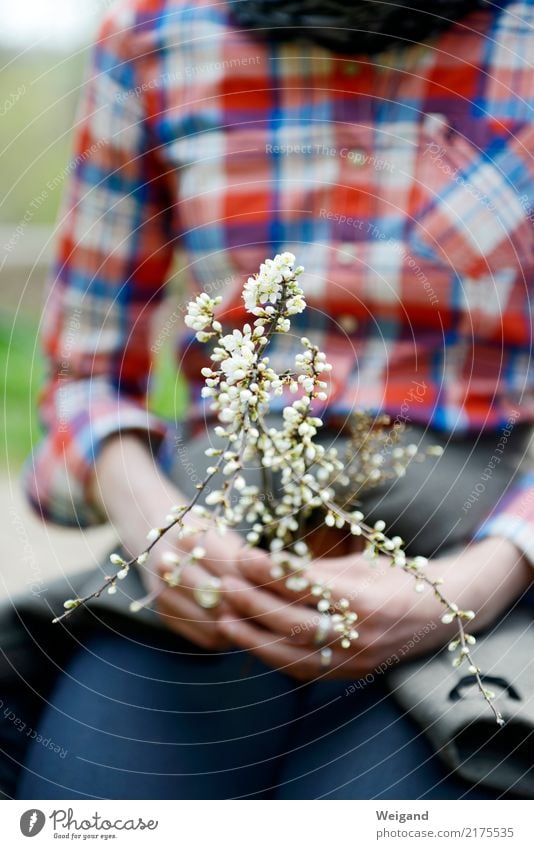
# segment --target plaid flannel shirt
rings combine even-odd
[[[46,518],[61,523],[87,525],[100,520],[87,496],[87,485],[101,441],[114,432],[135,429],[163,438],[171,426],[146,410],[153,321],[177,245],[186,253],[190,295],[203,289],[223,295],[222,311],[229,324],[243,320],[240,292],[244,280],[264,258],[285,248],[307,268],[303,281],[309,307],[290,334],[276,338],[271,355],[274,366],[285,368],[304,333],[323,347],[333,368],[325,416],[344,416],[355,406],[429,424],[447,433],[495,431],[496,447],[505,428],[534,420],[534,383],[530,367],[532,324],[530,298],[534,281],[534,111],[534,0],[503,3],[470,15],[425,46],[414,45],[373,58],[336,56],[317,46],[264,44],[231,24],[226,4],[199,0],[132,0],[118,4],[105,18],[95,46],[76,132],[76,147],[59,228],[57,257],[45,308],[43,338],[50,373],[39,404],[47,434],[25,469],[25,484],[31,500]],[[534,559],[534,475],[515,480],[477,535],[509,534]],[[199,373],[207,354],[179,321],[177,363],[191,384],[190,418],[198,421],[204,414]]]

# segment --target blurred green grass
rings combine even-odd
[[[23,461],[38,438],[39,430],[35,403],[39,384],[43,375],[42,359],[35,355],[36,333],[36,324],[29,319],[17,319],[16,326],[8,316],[0,315],[0,362],[2,366],[0,370],[0,396],[2,400],[2,415],[4,435],[0,451],[0,462],[3,467],[17,468]]]
[[[163,347],[155,361],[149,397],[150,408],[155,414],[173,422],[180,420],[184,417],[188,406],[189,395],[187,383],[182,375],[177,370],[172,339]]]
[[[30,318],[17,318],[16,324],[6,315],[0,314],[0,397],[2,401],[2,415],[4,435],[0,451],[0,468],[16,472],[38,443],[41,433],[37,412],[37,397],[44,375],[44,365],[37,337],[37,321]],[[186,382],[176,369],[171,342],[162,349],[155,363],[151,382],[150,407],[156,414],[172,421],[181,419],[187,407],[188,394]]]

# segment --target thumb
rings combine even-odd
[[[359,552],[355,552],[340,556],[324,557],[314,560],[309,571],[318,580],[335,575],[342,575],[349,571],[353,573],[360,568],[369,571],[370,561]]]

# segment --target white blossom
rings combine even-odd
[[[221,302],[222,298],[220,297],[213,299],[205,293],[201,293],[196,299],[188,304],[187,311],[184,320],[187,326],[197,331],[203,331],[212,325],[214,318],[214,308]]]
[[[124,559],[121,556],[116,553],[112,553],[110,556],[110,560],[113,565],[121,565],[125,563]]]
[[[268,316],[273,314],[274,308],[284,295],[285,299],[284,315],[279,319],[280,325],[279,329],[286,333],[289,327],[286,323],[287,316],[296,314],[303,311],[306,305],[303,292],[296,282],[296,277],[304,270],[300,267],[295,268],[295,257],[292,253],[286,252],[277,256],[273,259],[267,259],[261,265],[258,275],[249,277],[244,287],[243,298],[247,310],[252,314],[258,316]]]
[[[181,555],[174,551],[170,550],[167,550],[162,553],[161,558],[163,564],[170,567],[174,567],[180,563]]]

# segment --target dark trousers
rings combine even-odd
[[[67,755],[57,754],[36,741],[32,742],[16,795],[22,799],[124,798],[129,799],[225,799],[229,798],[328,799],[423,799],[495,798],[495,793],[470,786],[448,775],[418,728],[401,711],[381,681],[355,691],[347,682],[297,683],[242,652],[211,654],[196,652],[190,645],[165,638],[152,645],[113,635],[94,636],[73,658],[57,685],[38,726],[41,736],[61,746]]]

